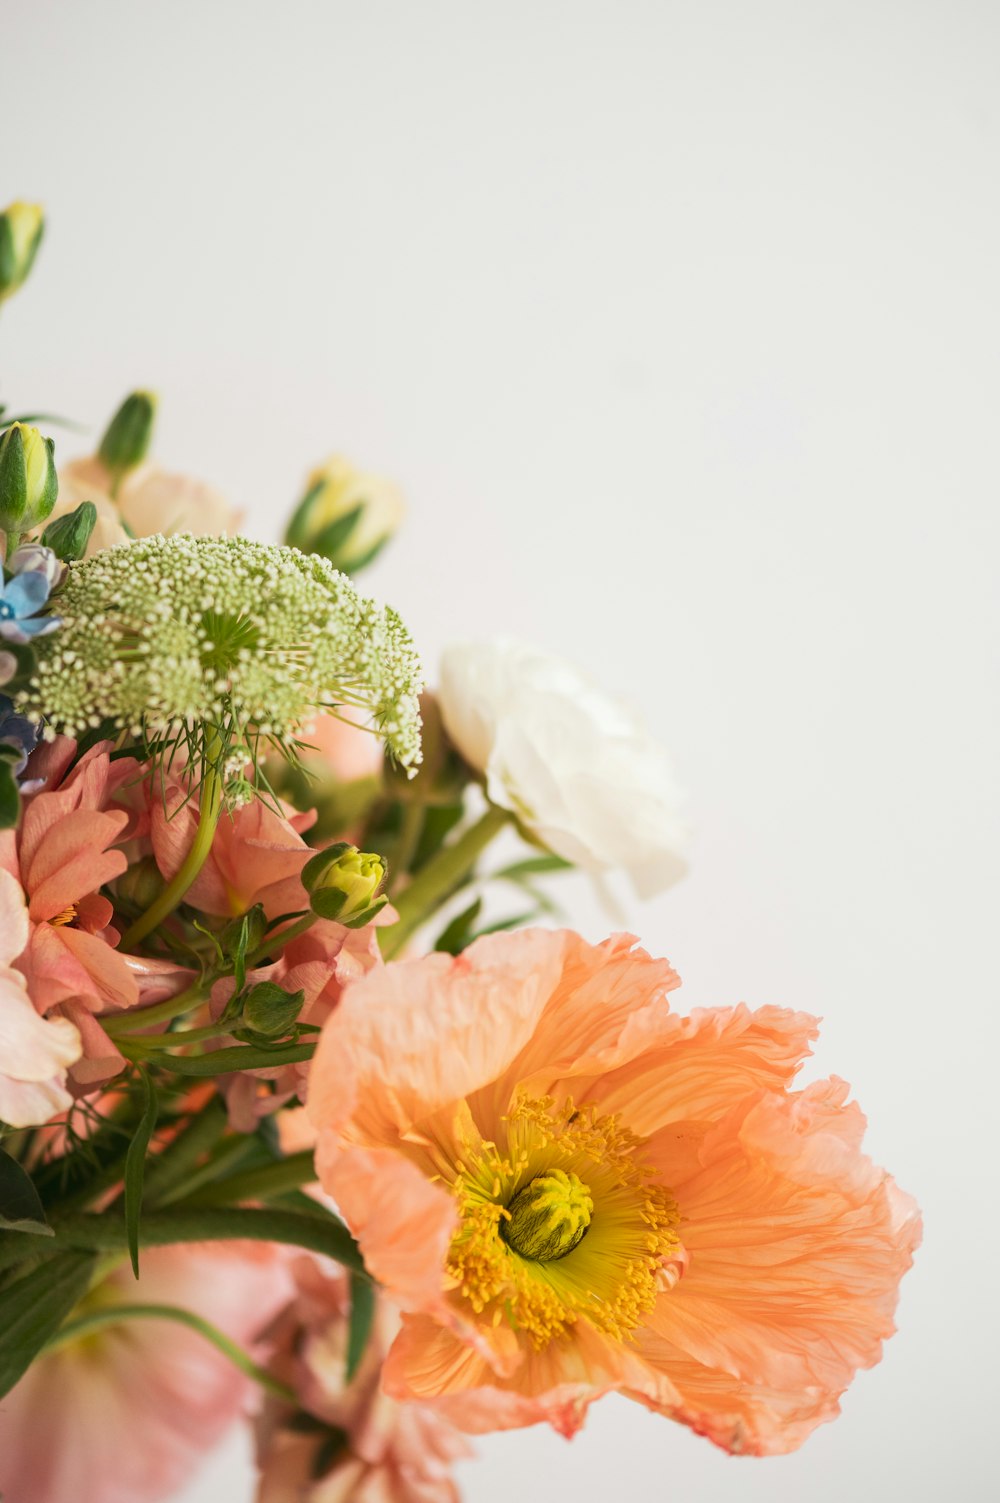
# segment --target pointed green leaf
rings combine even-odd
[[[146,1070],[139,1065],[138,1072],[143,1092],[143,1112],[127,1154],[124,1179],[124,1209],[129,1253],[135,1278],[139,1277],[139,1230],[147,1149],[156,1123],[158,1106],[154,1087]]]
[[[26,1170],[4,1150],[0,1148],[0,1230],[23,1232],[52,1237],[53,1233],[45,1218],[44,1208],[34,1185]]]
[[[375,1310],[376,1295],[374,1284],[366,1275],[355,1271],[350,1274],[350,1310],[346,1367],[346,1381],[350,1384],[358,1369],[371,1333]]]
[[[11,1390],[89,1287],[96,1260],[92,1254],[72,1251],[48,1259],[0,1291],[0,1398]]]
[[[435,951],[455,956],[467,947],[473,936],[473,928],[482,909],[482,898],[476,898],[470,905],[456,916],[444,929],[435,944]]]

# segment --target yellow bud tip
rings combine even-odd
[[[573,1173],[554,1169],[535,1177],[516,1194],[507,1209],[507,1215],[501,1226],[501,1235],[512,1250],[527,1260],[541,1262],[555,1261],[568,1255],[583,1239],[590,1224],[593,1211],[593,1199],[586,1185]]]

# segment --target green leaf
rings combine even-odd
[[[242,1018],[247,1027],[266,1038],[279,1038],[288,1032],[296,1020],[304,1004],[305,994],[303,989],[292,993],[272,982],[261,982],[251,988],[244,1002]]]
[[[554,854],[549,854],[525,859],[506,866],[493,874],[496,879],[505,879],[519,882],[520,878],[573,870],[573,864]]]
[[[139,1065],[138,1073],[143,1089],[143,1112],[129,1148],[126,1160],[124,1180],[124,1209],[129,1253],[134,1275],[138,1280],[139,1274],[139,1227],[142,1202],[146,1155],[157,1117],[158,1105],[154,1087],[146,1070]]]
[[[358,1369],[371,1333],[375,1310],[376,1295],[373,1283],[367,1276],[355,1271],[350,1275],[350,1310],[346,1366],[346,1381],[350,1384]]]
[[[6,759],[0,759],[0,829],[11,829],[17,826],[20,810],[20,797],[15,774],[11,765]]]
[[[266,922],[263,906],[257,903],[239,918],[232,921],[222,930],[218,940],[233,965],[237,993],[241,992],[246,984],[247,956],[258,948],[264,937]]]
[[[9,1392],[24,1374],[37,1354],[52,1336],[89,1287],[96,1260],[92,1254],[70,1251],[50,1258],[0,1291],[0,1397]]]
[[[71,512],[48,524],[41,537],[42,546],[50,548],[61,562],[72,562],[82,559],[97,521],[97,509],[92,501],[84,501]]]
[[[360,503],[333,521],[308,542],[305,551],[316,553],[337,562],[337,556],[342,546],[350,536],[364,512],[364,503]]]
[[[0,1148],[0,1230],[21,1232],[50,1237],[54,1234],[45,1219],[44,1208],[34,1184],[24,1168],[4,1150]]]
[[[481,898],[477,898],[453,919],[442,932],[434,946],[435,951],[445,953],[454,956],[460,954],[472,940],[474,927],[483,906]]]
[[[208,1077],[236,1071],[278,1067],[311,1059],[315,1051],[315,1043],[282,1045],[270,1048],[244,1045],[223,1048],[195,1057],[157,1055],[149,1061],[168,1071],[178,1074],[197,1077]]]
[[[415,872],[437,853],[450,833],[464,816],[464,803],[458,802],[453,804],[432,806],[427,809],[424,824],[412,864],[411,870]]]

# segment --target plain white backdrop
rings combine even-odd
[[[698,830],[691,877],[656,903],[628,906],[629,923],[685,977],[676,1006],[774,1002],[823,1014],[824,1034],[809,1073],[846,1075],[870,1117],[870,1149],[924,1205],[927,1232],[883,1363],[851,1388],[842,1415],[790,1459],[739,1461],[621,1399],[603,1402],[571,1445],[542,1429],[485,1439],[460,1477],[468,1503],[684,1499],[742,1503],[995,1497],[997,1189],[997,793],[997,448],[1000,226],[997,195],[999,10],[992,2],[556,0],[228,3],[1,0],[0,199],[41,198],[50,228],[33,280],[0,321],[0,400],[72,415],[97,430],[129,388],[150,384],[161,392],[160,460],[210,479],[246,508],[255,534],[275,538],[308,466],[336,448],[400,481],[409,499],[409,526],[365,582],[404,613],[432,670],[446,640],[507,630],[572,657],[644,711],[673,752]],[[185,1495],[184,1503],[252,1499],[248,1446],[234,1439]],[[597,939],[608,922],[582,882],[569,895],[577,925]]]

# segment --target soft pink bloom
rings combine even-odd
[[[14,1503],[145,1503],[173,1496],[243,1408],[252,1386],[204,1337],[171,1320],[134,1318],[112,1325],[37,1359],[14,1389],[0,1403],[0,1490]],[[149,1249],[143,1252],[139,1282],[124,1265],[87,1296],[76,1313],[114,1303],[153,1303],[184,1307],[206,1318],[241,1345],[248,1346],[289,1296],[282,1255],[265,1244],[232,1243]]]
[[[72,1099],[65,1086],[65,1070],[79,1058],[82,1048],[79,1034],[71,1022],[62,1018],[44,1020],[33,1008],[23,976],[10,965],[28,942],[29,918],[20,886],[9,873],[0,869],[0,1120],[14,1127],[39,1126],[70,1106]]]
[[[269,1398],[257,1423],[258,1461],[262,1473],[256,1503],[457,1503],[458,1495],[450,1470],[454,1460],[470,1454],[468,1444],[430,1408],[417,1404],[399,1405],[379,1391],[380,1364],[399,1321],[384,1300],[378,1299],[372,1332],[359,1368],[350,1383],[345,1382],[350,1302],[348,1280],[338,1267],[303,1255],[293,1266],[297,1295],[268,1333],[272,1349],[269,1370],[297,1392],[304,1415],[347,1434],[346,1443],[340,1444],[313,1422],[307,1430],[296,1427],[297,1412],[280,1400]],[[329,1457],[323,1455],[324,1443],[329,1443]]]
[[[381,773],[384,761],[382,742],[378,736],[365,728],[361,718],[353,724],[350,710],[346,709],[338,715],[319,714],[302,729],[301,735],[305,748],[301,755],[304,764],[320,783],[331,778],[342,784],[377,778]]]
[[[184,900],[207,914],[229,917],[240,915],[259,902],[270,919],[309,907],[300,878],[301,869],[314,853],[302,838],[301,830],[310,826],[312,815],[299,815],[290,810],[281,816],[259,799],[221,816],[208,858]],[[150,832],[155,859],[162,875],[169,880],[176,874],[193,842],[200,812],[199,802],[179,777],[173,777],[162,789],[157,779],[148,784]]]
[[[59,471],[59,498],[53,517],[63,516],[88,499],[97,507],[98,521],[87,554],[128,542],[130,538],[184,532],[200,535],[235,534],[241,517],[214,488],[200,481],[166,472],[153,463],[144,463],[125,476],[113,498],[111,476],[100,460],[95,457],[73,461]]]
[[[678,984],[676,973],[620,935],[595,948],[574,934],[528,930],[479,940],[455,960],[441,954],[384,967],[349,989],[325,1026],[311,1074],[309,1113],[319,1132],[319,1176],[358,1237],[369,1271],[408,1313],[386,1363],[383,1386],[392,1397],[428,1402],[470,1431],[548,1422],[568,1436],[578,1428],[591,1401],[613,1388],[685,1423],[730,1451],[769,1455],[793,1450],[820,1421],[831,1418],[856,1369],[876,1364],[921,1227],[916,1206],[859,1149],[865,1120],[839,1079],[788,1089],[817,1029],[813,1018],[771,1007],[670,1012],[666,994]]]

